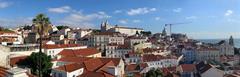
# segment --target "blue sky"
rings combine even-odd
[[[53,24],[57,25],[62,24],[66,24],[74,26],[72,27],[93,28],[99,28],[100,23],[103,21],[108,20],[110,24],[115,25],[115,24],[132,27],[138,27],[146,29],[144,30],[149,30],[153,32],[161,32],[163,28],[165,23],[177,23],[192,22],[187,24],[175,25],[173,26],[172,31],[176,33],[183,33],[187,34],[191,38],[199,39],[206,38],[204,39],[219,38],[228,38],[231,34],[236,38],[240,38],[240,0],[70,0],[9,0],[0,0],[0,22],[1,26],[8,27],[13,27],[24,24],[31,24],[31,20],[36,14],[43,13],[50,17]]]

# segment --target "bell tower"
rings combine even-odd
[[[102,32],[109,31],[107,30],[111,28],[109,25],[107,19],[106,21],[101,23],[101,30]]]

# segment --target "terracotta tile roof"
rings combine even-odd
[[[84,65],[80,63],[72,63],[70,64],[65,65],[61,66],[60,66],[54,69],[61,70],[66,72],[70,72],[83,68],[84,66]]]
[[[89,72],[91,71],[87,72],[77,77],[116,77],[112,75],[107,73],[97,72]]]
[[[107,71],[107,67],[111,66],[115,66],[114,65],[113,61],[109,61],[108,63],[104,64],[104,66],[103,66],[97,70],[97,72],[106,71]]]
[[[125,70],[128,71],[138,71],[143,69],[147,67],[148,67],[147,63],[141,63],[139,64],[132,64],[126,65],[126,66]]]
[[[142,52],[147,53],[156,52],[160,51],[164,51],[164,49],[163,48],[159,49],[153,48],[146,48],[142,50],[144,51]]]
[[[168,75],[172,75],[173,72],[176,72],[176,67],[169,67],[167,68],[161,68],[161,70],[163,73],[164,77],[173,77]]]
[[[85,66],[86,70],[91,71],[96,71],[102,67],[107,64],[107,65],[109,64],[109,65],[117,66],[119,63],[121,59],[122,58],[98,58],[84,57],[64,57],[62,58],[54,61],[70,62],[81,63],[83,63]],[[111,64],[112,63],[114,64]],[[110,62],[110,64],[109,63]]]
[[[93,55],[99,53],[101,53],[95,48],[87,48],[83,49],[78,49],[74,50],[70,49],[65,49],[61,51],[58,55],[60,55],[64,57],[72,57],[76,56],[74,57],[78,56],[83,57]]]
[[[84,61],[84,64],[87,70],[90,71],[95,71],[100,68],[103,64],[103,62],[99,59],[89,59],[91,60]]]
[[[74,47],[79,47],[83,45],[77,44],[46,44],[42,46],[44,47],[42,48],[49,49],[61,48]]]
[[[7,72],[8,69],[3,67],[0,67],[0,77],[6,77],[8,73]]]
[[[129,64],[128,66],[127,64],[125,70],[128,71],[136,71],[141,69],[136,67],[140,67],[136,64]]]
[[[12,67],[17,65],[19,62],[23,61],[28,57],[26,56],[19,56],[21,57],[16,57],[10,58],[10,66],[12,66]]]
[[[16,32],[12,31],[0,31],[0,35],[3,34],[18,34]]]
[[[106,46],[114,46],[118,48],[116,49],[131,49],[131,47],[127,44],[120,44],[114,43],[110,43]]]
[[[70,62],[82,63],[83,62],[91,59],[93,58],[87,57],[64,57],[62,58],[61,58],[57,60],[54,61],[57,61]]]
[[[61,70],[65,70],[66,68],[71,71],[76,70],[77,70],[76,65],[79,64],[77,65],[81,64],[81,68],[84,68],[84,73],[81,75],[77,77],[114,77],[114,76],[106,72],[108,71],[107,69],[110,65],[112,68],[112,66],[116,67],[119,63],[121,59],[122,58],[98,58],[82,57],[64,57],[55,61],[69,62],[73,62],[75,64],[73,65],[70,66],[72,67],[65,67],[70,65],[61,66]],[[73,66],[75,65],[75,67]]]
[[[145,54],[145,56],[144,54],[142,58],[143,62],[156,61],[158,61],[164,59],[178,59],[176,57],[168,56],[157,55],[149,54]]]
[[[196,67],[195,64],[181,64],[180,66],[183,72],[192,72],[196,71]]]
[[[219,49],[212,47],[203,47],[196,49],[199,51],[210,51],[208,50],[215,51],[219,51]]]
[[[116,66],[120,63],[121,58],[99,58],[104,64],[109,63],[107,62],[111,61],[115,64],[113,65]]]

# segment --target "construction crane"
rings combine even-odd
[[[182,23],[175,23],[165,24],[165,27],[169,26],[169,32],[171,38],[172,32],[172,26],[175,25],[188,24],[193,22],[184,22]]]

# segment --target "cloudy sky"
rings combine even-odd
[[[228,38],[231,34],[236,38],[240,38],[240,0],[70,0],[8,0],[0,0],[0,25],[6,27],[13,27],[24,24],[30,24],[33,17],[40,13],[43,13],[50,17],[53,24],[57,25],[61,24],[65,24],[70,25],[74,27],[91,28],[99,28],[100,23],[103,21],[108,20],[110,24],[115,25],[115,24],[132,27],[138,27],[146,29],[144,30],[149,30],[153,32],[161,32],[161,31],[166,23],[186,23],[182,24],[174,25],[172,30],[176,33],[184,33],[188,35],[192,38],[200,39],[205,38],[207,39],[212,38]]]

